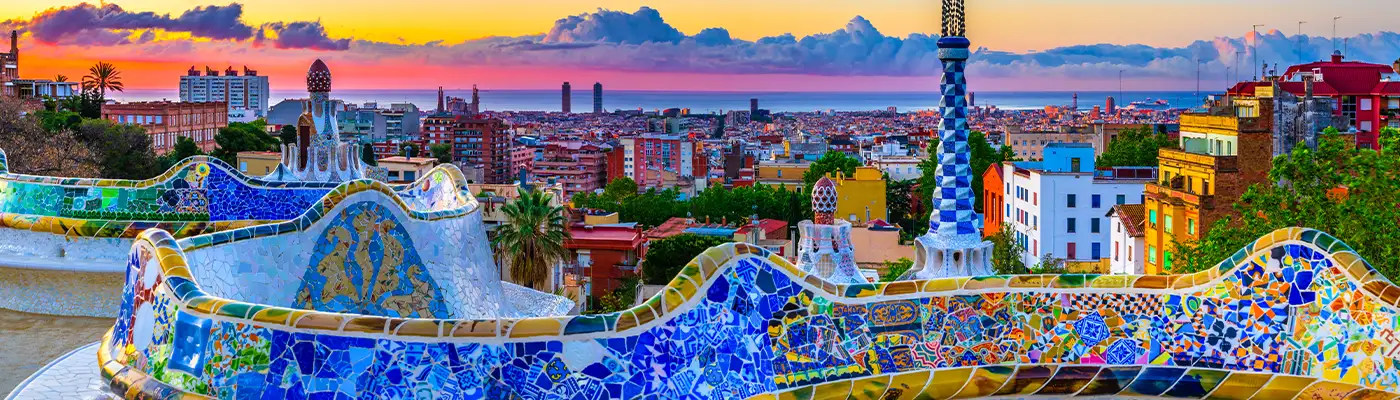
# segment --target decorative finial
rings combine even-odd
[[[830,178],[823,176],[819,181],[814,184],[812,194],[812,204],[814,215],[813,222],[820,225],[830,225],[834,224],[834,213],[836,212],[838,196],[835,183]]]
[[[965,36],[965,19],[964,0],[943,0],[942,17],[942,31],[941,33],[943,37],[961,37]]]

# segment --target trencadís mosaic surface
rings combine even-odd
[[[252,303],[210,290],[197,246],[159,231],[145,232],[132,249],[123,314],[98,353],[103,372],[125,396],[161,398],[182,393],[225,398],[398,398],[425,395],[436,398],[762,398],[961,398],[991,396],[1164,396],[1198,398],[1394,398],[1400,391],[1400,289],[1375,273],[1349,247],[1318,231],[1282,230],[1261,239],[1210,271],[1183,276],[999,276],[894,282],[886,284],[835,285],[804,273],[781,258],[743,243],[713,248],[695,260],[659,295],[633,309],[608,315],[519,318],[407,318],[281,307],[276,302]]]

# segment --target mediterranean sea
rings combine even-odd
[[[749,110],[749,99],[759,99],[759,108],[779,112],[846,111],[876,111],[894,107],[901,112],[937,108],[938,93],[904,92],[719,92],[614,90],[604,92],[603,105],[606,110],[654,110],[670,108],[689,108],[692,113],[716,113],[734,110]],[[480,94],[483,111],[561,111],[561,93],[556,90],[482,90]],[[1003,109],[1031,109],[1054,105],[1070,105],[1076,92],[974,92],[974,101],[977,106],[996,106]],[[400,90],[347,89],[332,91],[332,97],[356,104],[376,101],[383,108],[392,103],[409,102],[426,111],[436,107],[436,90]],[[1130,102],[1165,99],[1172,107],[1185,108],[1200,105],[1202,100],[1189,91],[1138,92],[1128,91],[1115,101],[1119,107],[1127,106]],[[108,95],[119,101],[177,100],[178,92],[171,90],[132,89],[127,91]],[[592,112],[592,88],[574,88],[571,98],[572,112]],[[1095,105],[1104,106],[1108,96],[1119,97],[1118,92],[1087,91],[1078,93],[1080,108],[1087,110]],[[305,98],[304,90],[271,90],[272,104],[288,99]],[[470,98],[469,89],[446,89],[447,96]]]

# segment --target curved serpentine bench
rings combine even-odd
[[[1287,228],[1260,239],[1209,271],[1175,276],[1028,275],[961,278],[838,286],[804,273],[780,257],[744,243],[711,248],[689,264],[659,295],[632,309],[607,315],[477,319],[405,318],[310,309],[291,304],[255,304],[209,290],[198,255],[208,238],[178,241],[159,229],[144,232],[133,247],[121,317],[102,343],[98,363],[116,392],[130,398],[169,398],[180,394],[221,398],[408,397],[422,394],[447,398],[725,398],[788,399],[863,398],[962,398],[992,396],[1161,396],[1199,398],[1394,398],[1400,390],[1400,289],[1379,275],[1346,245],[1319,231]]]
[[[127,257],[136,235],[147,229],[163,229],[178,238],[226,231],[296,218],[319,202],[341,183],[272,181],[245,176],[217,158],[201,156],[185,159],[159,176],[145,180],[90,179],[23,175],[8,172],[5,154],[0,149],[0,273],[0,308],[44,314],[115,317]],[[459,170],[452,166],[439,166],[414,183],[390,186],[393,191],[408,201],[414,209],[426,211],[473,206],[476,200],[467,190]]]

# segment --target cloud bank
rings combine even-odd
[[[451,44],[438,41],[418,44],[329,37],[320,21],[269,22],[254,26],[242,21],[242,4],[195,7],[176,16],[127,11],[114,4],[82,5],[54,8],[26,20],[10,20],[2,24],[22,28],[35,40],[45,43],[81,46],[139,46],[141,51],[169,53],[182,49],[217,46],[225,50],[229,43],[287,51],[337,52],[339,58],[371,64],[391,60],[439,66],[533,66],[631,71],[736,74],[795,74],[829,76],[930,76],[942,70],[936,55],[937,36],[918,33],[896,38],[881,33],[871,21],[857,15],[843,27],[830,32],[799,37],[787,33],[750,41],[733,38],[725,28],[712,26],[690,36],[668,24],[657,10],[644,6],[632,13],[604,9],[559,19],[543,35],[476,39]],[[1120,70],[1128,78],[1195,79],[1198,65],[1207,79],[1218,79],[1229,68],[1243,80],[1259,73],[1252,44],[1257,42],[1258,61],[1284,66],[1324,58],[1340,45],[1327,38],[1288,36],[1272,30],[1257,37],[1203,39],[1181,47],[1105,44],[1068,46],[1028,53],[1015,53],[979,48],[970,60],[969,75],[980,78],[1012,77],[1080,80],[1117,78]],[[1346,40],[1347,58],[1388,64],[1400,54],[1400,33],[1384,32],[1354,36]],[[181,32],[206,41],[158,38],[152,31]]]

